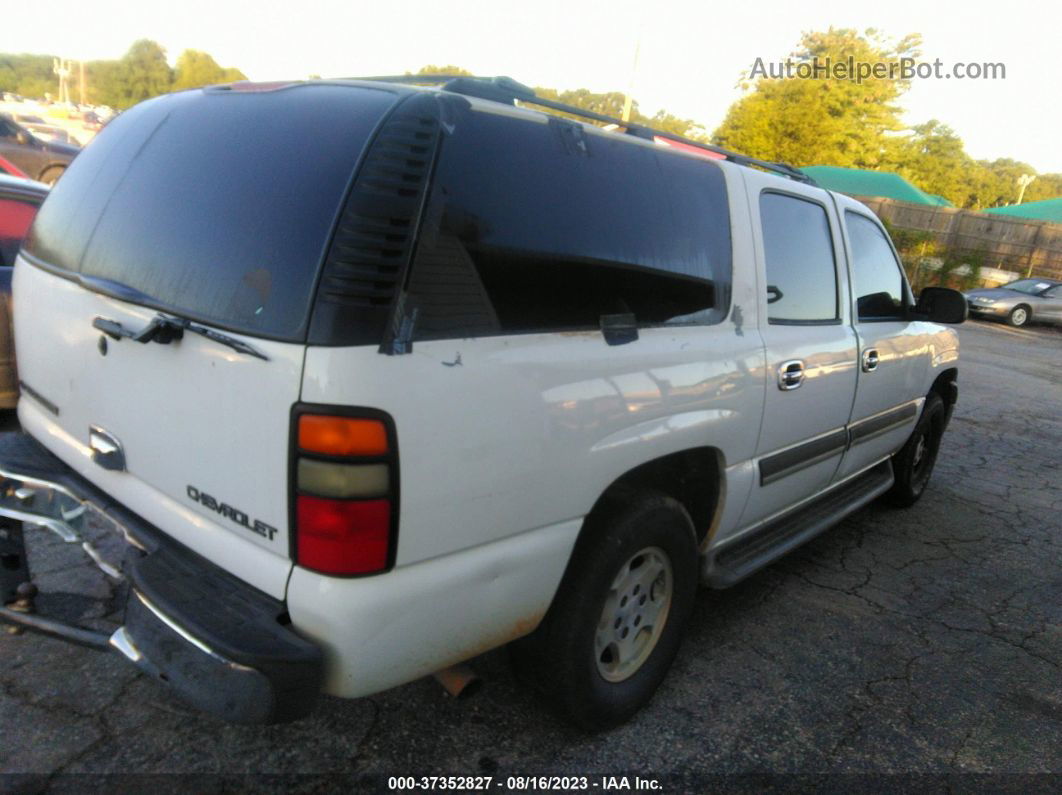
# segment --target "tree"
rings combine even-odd
[[[741,83],[752,91],[732,105],[724,121],[714,134],[715,143],[755,157],[799,165],[825,164],[872,169],[887,161],[892,150],[886,133],[901,130],[900,110],[894,103],[910,85],[899,73],[900,59],[917,57],[920,38],[914,33],[893,44],[871,29],[861,35],[852,29],[831,29],[827,31],[805,33],[784,70],[779,63],[768,67],[759,59]],[[891,75],[863,77],[839,71],[851,64],[870,64],[894,64]]]
[[[595,93],[585,89],[568,90],[559,92],[552,88],[535,87],[535,93],[541,98],[556,101],[596,113],[616,118],[622,118],[626,97],[624,93],[616,91],[601,93]],[[640,111],[637,101],[631,101],[630,122],[648,126],[664,131],[700,140],[708,140],[703,129],[692,120],[680,118],[660,109],[653,117],[646,116]],[[551,113],[567,117],[571,114],[550,110]]]
[[[474,76],[474,74],[460,67],[452,65],[439,66],[433,65],[426,65],[416,72],[417,75],[437,75]]]
[[[165,51],[158,43],[147,39],[141,39],[134,43],[121,61],[124,86],[123,94],[118,104],[118,108],[127,108],[141,101],[166,93],[171,89],[173,74],[167,62]]]
[[[1038,175],[1036,180],[1027,188],[1024,198],[1024,202],[1028,202],[1037,201],[1054,198],[1062,198],[1062,174],[1056,173]]]
[[[615,118],[622,118],[626,97],[625,93],[616,91],[596,93],[584,88],[560,91],[553,88],[535,87],[534,91],[540,98],[570,105],[586,110]],[[651,117],[646,116],[639,111],[638,104],[635,100],[632,104],[630,121],[699,140],[708,141],[705,132],[695,121],[680,118],[661,110]],[[418,70],[415,75],[438,75],[475,76],[471,72],[454,65],[441,66],[427,65]],[[582,117],[529,104],[529,107],[549,112],[554,115],[587,121]]]
[[[58,79],[53,71],[53,55],[0,55],[0,91],[11,92],[27,97],[42,97],[46,94],[56,95],[58,91]]]
[[[942,196],[960,207],[979,205],[982,200],[971,177],[975,167],[974,161],[966,154],[961,140],[950,127],[935,119],[912,128],[913,133],[901,146],[898,173],[929,193]]]
[[[118,108],[123,101],[125,89],[124,71],[121,61],[115,60],[100,60],[86,63],[85,67],[87,82],[87,101],[93,104],[104,105]]]
[[[174,81],[170,90],[175,91],[248,79],[239,69],[225,69],[219,66],[212,56],[202,51],[187,49],[179,57],[176,64]]]

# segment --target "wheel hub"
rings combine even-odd
[[[927,442],[926,435],[922,434],[918,439],[916,447],[913,455],[912,464],[912,469],[917,469],[925,457],[927,449]]]
[[[672,568],[667,554],[657,546],[638,551],[622,566],[614,579],[604,605],[595,636],[595,649],[597,669],[603,678],[612,682],[624,681],[640,669],[655,647],[666,622],[672,599],[674,584]]]

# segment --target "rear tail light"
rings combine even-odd
[[[293,550],[296,564],[329,575],[346,576],[371,574],[385,571],[393,565],[397,526],[397,449],[393,424],[388,416],[378,412],[357,416],[334,415],[303,408],[294,415],[294,455],[292,464],[294,537]]]

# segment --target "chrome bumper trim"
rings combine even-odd
[[[51,531],[67,543],[79,543],[84,551],[105,574],[116,580],[124,579],[117,567],[107,562],[85,537],[87,524],[94,519],[119,533],[126,542],[142,551],[146,551],[143,545],[119,522],[98,508],[91,500],[83,498],[60,484],[36,477],[21,475],[15,472],[0,468],[0,516],[20,521],[26,525],[43,527]]]

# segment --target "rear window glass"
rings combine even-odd
[[[715,163],[678,154],[662,147],[636,145],[620,136],[587,133],[580,125],[556,118],[543,122],[478,111],[457,120],[453,133],[444,141],[412,271],[409,290],[419,309],[415,336],[420,339],[598,328],[604,315],[631,314],[640,326],[719,322],[727,308],[731,263],[730,221],[724,175]]]
[[[48,264],[110,284],[114,289],[142,294],[140,302],[229,329],[278,339],[303,340],[318,268],[352,172],[371,133],[396,96],[388,91],[328,85],[311,85],[266,92],[190,91],[143,103],[118,117],[76,158],[43,207],[26,244],[29,253]]]

